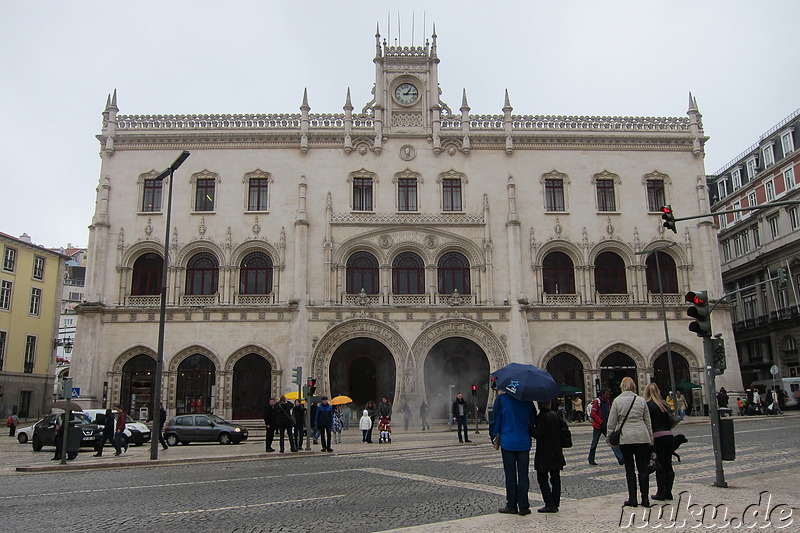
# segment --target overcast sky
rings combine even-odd
[[[374,78],[374,36],[377,23],[383,36],[404,45],[421,45],[436,23],[442,98],[456,113],[465,87],[473,114],[502,114],[503,92],[507,87],[515,114],[685,116],[690,90],[697,99],[709,140],[706,146],[706,172],[712,174],[799,107],[800,4],[797,0],[745,1],[739,0],[591,1],[587,0],[488,2],[484,0],[438,1],[236,1],[15,1],[0,1],[0,146],[3,170],[0,185],[0,231],[17,237],[26,231],[35,243],[47,246],[87,245],[100,166],[98,135],[107,95],[117,88],[120,114],[297,113],[306,87],[312,113],[341,113],[348,86],[357,112],[369,101]]]

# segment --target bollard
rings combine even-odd
[[[727,461],[735,461],[735,448],[734,425],[733,418],[720,418],[719,423],[720,443],[722,460]]]

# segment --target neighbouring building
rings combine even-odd
[[[21,418],[36,417],[49,412],[53,397],[53,386],[55,371],[55,347],[57,343],[62,289],[64,282],[63,274],[67,257],[61,254],[33,244],[27,234],[17,238],[0,232],[0,248],[2,252],[2,264],[0,268],[0,404],[4,418],[15,412]]]
[[[150,404],[155,370],[169,180],[155,179],[185,149],[192,153],[174,175],[169,247],[162,398],[169,413],[212,412],[236,419],[260,418],[266,399],[294,389],[291,370],[296,367],[317,380],[318,393],[351,395],[357,407],[386,395],[395,405],[428,403],[434,415],[444,417],[453,396],[478,384],[477,405],[482,412],[490,398],[489,373],[514,360],[548,368],[560,382],[593,397],[598,386],[617,388],[622,377],[632,376],[642,387],[652,379],[669,389],[661,294],[665,302],[677,380],[704,385],[702,343],[689,329],[683,293],[700,287],[717,296],[722,291],[716,233],[711,217],[680,224],[677,236],[662,227],[660,206],[671,203],[680,217],[710,212],[704,165],[705,134],[696,102],[691,96],[684,118],[514,115],[509,94],[498,94],[499,115],[471,115],[465,89],[457,111],[441,100],[436,32],[424,46],[388,46],[377,34],[373,54],[373,99],[357,110],[342,86],[343,113],[311,113],[312,98],[305,92],[298,112],[281,114],[119,115],[116,91],[106,103],[99,137],[102,165],[90,235],[85,302],[76,308],[80,318],[70,369],[85,407],[120,402],[133,414]],[[735,356],[718,383],[734,390],[741,387]],[[732,339],[728,307],[715,311],[715,328]],[[656,273],[656,250],[660,250],[661,279]]]
[[[800,204],[789,204],[716,216],[725,293],[738,291],[729,298],[733,305],[733,327],[743,382],[746,387],[753,381],[771,378],[770,368],[774,365],[780,370],[776,377],[800,377],[800,360],[797,343],[800,338],[800,299],[797,294],[800,280]],[[797,149],[797,133],[800,128],[800,108],[758,138],[756,143],[708,178],[713,211],[742,209],[767,203],[800,200],[800,153]]]

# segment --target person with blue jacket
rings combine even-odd
[[[494,448],[501,450],[506,484],[506,506],[497,510],[501,513],[527,515],[531,513],[528,493],[530,485],[529,470],[531,443],[531,437],[530,428],[535,427],[536,421],[536,410],[532,402],[519,400],[508,394],[502,393],[495,400],[493,410],[493,423],[490,434]]]
[[[333,450],[330,446],[331,442],[331,433],[333,422],[333,406],[329,404],[327,396],[322,396],[321,401],[316,410],[315,419],[315,424],[320,433],[322,451],[333,452]]]

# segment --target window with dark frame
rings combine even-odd
[[[41,297],[42,291],[38,288],[31,288],[30,302],[29,309],[29,314],[33,316],[39,316],[40,312],[41,304]]]
[[[602,252],[597,257],[595,261],[595,287],[597,292],[601,294],[627,294],[626,271],[624,262],[620,256],[613,252]]]
[[[358,294],[363,289],[365,293],[373,295],[379,293],[379,266],[378,261],[372,253],[362,251],[354,253],[348,258],[346,266],[346,292],[349,294]]]
[[[42,256],[34,256],[33,273],[33,278],[38,280],[42,280],[44,276],[45,260]]]
[[[470,266],[468,260],[463,254],[456,252],[447,252],[440,259],[437,266],[438,290],[439,294],[451,294],[456,290],[461,294],[471,294],[470,271]]]
[[[373,180],[370,178],[353,178],[353,210],[358,211],[373,211]]]
[[[462,185],[460,179],[450,178],[446,178],[442,180],[443,208],[444,211],[462,211]]]
[[[4,363],[6,347],[7,331],[0,331],[0,371],[2,371],[4,367]]]
[[[12,294],[13,282],[6,280],[2,280],[0,283],[0,309],[6,310],[10,310],[10,303]]]
[[[574,264],[571,258],[566,254],[562,252],[550,252],[545,258],[542,265],[543,283],[544,292],[548,294],[575,294],[574,268]]]
[[[424,263],[418,255],[412,252],[403,252],[394,259],[392,266],[392,293],[402,295],[411,295],[424,294],[425,290],[424,269]]]
[[[26,339],[25,352],[23,370],[24,373],[33,373],[35,360],[36,348],[36,340],[37,342],[36,336],[28,335]]]
[[[546,211],[557,211],[561,212],[565,211],[564,192],[563,179],[546,179],[545,182],[546,206]]]
[[[251,295],[259,294],[264,295],[271,293],[273,284],[273,263],[271,257],[267,254],[263,252],[254,252],[247,255],[242,261],[240,267],[240,294]]]
[[[3,269],[10,272],[14,272],[15,268],[16,260],[16,249],[8,247],[6,247],[4,251],[3,264]]]
[[[417,180],[414,178],[402,178],[398,180],[398,209],[401,211],[415,211],[418,209],[417,202]]]
[[[211,178],[202,178],[196,180],[196,190],[195,211],[214,211],[215,191],[215,179]]]
[[[131,295],[139,296],[150,295],[159,295],[161,292],[163,269],[163,259],[158,253],[148,253],[142,255],[134,262],[132,280]]]
[[[663,179],[647,179],[647,188],[648,210],[651,212],[656,212],[660,211],[661,207],[666,205]]]
[[[609,179],[596,179],[597,203],[598,211],[616,211],[614,192],[614,185],[613,180]]]
[[[219,267],[217,259],[213,254],[205,252],[201,252],[192,257],[187,263],[185,295],[212,295],[216,293],[218,288],[218,283]]]
[[[646,263],[646,280],[648,291],[654,294],[659,294],[662,292],[665,294],[675,294],[679,292],[678,285],[677,267],[673,258],[667,253],[658,253],[653,252],[647,256]],[[661,283],[659,283],[658,274],[659,268],[661,273]],[[656,256],[660,264],[656,265]]]
[[[161,212],[161,202],[163,186],[163,181],[154,179],[145,179],[143,182],[143,193],[141,211],[144,212]]]
[[[268,178],[250,178],[248,182],[248,211],[268,211],[268,190],[269,182]]]

